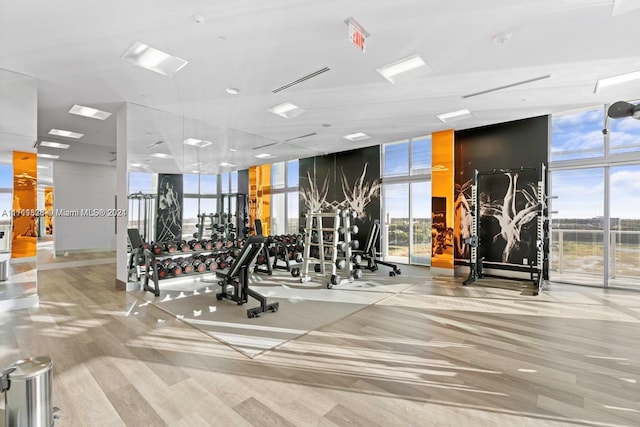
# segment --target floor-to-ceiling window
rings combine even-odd
[[[429,265],[431,260],[431,136],[426,136],[382,145],[382,187],[383,217],[382,250],[385,258],[393,262]]]
[[[640,122],[632,117],[621,119],[606,119],[606,106],[598,106],[591,109],[553,116],[550,171],[551,251],[551,265],[550,278],[556,281],[599,286],[626,286],[637,287],[640,276],[640,214],[636,206],[640,206]]]
[[[271,234],[275,235],[292,234],[296,234],[299,232],[298,219],[299,214],[298,209],[298,167],[298,160],[274,163],[271,167]]]

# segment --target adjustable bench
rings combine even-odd
[[[246,310],[248,318],[258,317],[263,313],[269,311],[278,312],[279,302],[267,303],[267,298],[253,290],[249,288],[249,268],[263,248],[265,240],[263,236],[252,236],[245,243],[240,253],[232,264],[228,269],[216,271],[216,277],[221,280],[218,283],[222,289],[220,293],[216,294],[218,300],[225,298],[234,301],[240,306],[248,302],[248,298],[252,297],[260,302],[260,306]],[[228,293],[229,286],[233,288],[232,293]]]

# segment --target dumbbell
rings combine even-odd
[[[193,268],[194,270],[201,273],[207,270],[206,264],[199,260],[200,259],[196,259],[192,262]]]
[[[177,248],[178,250],[183,252],[188,251],[190,251],[190,247],[189,246],[185,240],[183,240],[177,243]]]
[[[217,239],[214,245],[217,250],[222,249],[224,245],[224,241],[220,239]]]
[[[340,269],[344,269],[346,266],[346,260],[344,259],[339,259],[335,261],[336,268],[342,270]]]
[[[176,245],[174,242],[165,242],[163,246],[165,252],[172,253],[173,253],[177,250]]]
[[[362,261],[362,259],[360,255],[353,255],[352,258],[352,262],[357,265],[360,265]]]
[[[347,246],[346,242],[341,241],[337,243],[337,249],[343,252],[345,252],[347,250]]]
[[[359,241],[357,240],[351,240],[349,244],[350,244],[351,249],[357,250],[359,247]]]
[[[216,258],[216,262],[219,269],[225,269],[228,265],[226,261],[221,257],[217,257],[219,258]]]
[[[352,225],[350,228],[350,233],[353,234],[357,234],[359,231],[359,229],[357,225]]]
[[[171,275],[176,276],[180,275],[182,273],[182,269],[177,263],[172,261],[173,262],[168,263],[165,268]]]
[[[345,234],[345,228],[341,226],[341,227],[338,228],[338,233],[341,234]]]
[[[295,252],[294,255],[294,260],[299,263],[303,262],[303,254],[300,252]]]
[[[207,258],[204,264],[207,270],[215,270],[219,267],[218,266],[215,259],[213,258]]]
[[[202,245],[199,241],[195,240],[191,240],[188,244],[190,249],[195,251],[200,250],[202,249]]]
[[[156,263],[157,275],[158,279],[163,279],[167,277],[168,273],[167,269],[165,267],[162,263],[158,262]]]
[[[314,270],[316,273],[320,273],[321,271],[321,265],[319,264],[315,264],[314,266]]]
[[[185,259],[183,259],[179,264],[185,274],[189,274],[193,272],[194,269],[193,266],[189,260]]]
[[[202,249],[207,250],[212,250],[213,248],[213,242],[209,240],[202,240],[200,243]]]
[[[353,274],[354,279],[361,279],[363,275],[362,270],[360,269],[356,269],[352,271],[352,276]]]
[[[158,243],[153,243],[151,246],[151,252],[156,255],[158,255],[162,253],[163,252],[163,248],[162,244]]]
[[[268,263],[266,262],[268,262],[266,258],[263,254],[259,254],[257,258],[257,261],[256,261],[258,265],[263,265]]]

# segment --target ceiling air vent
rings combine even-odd
[[[326,67],[324,67],[307,75],[300,78],[294,81],[288,83],[284,85],[273,90],[272,91],[273,93],[277,93],[281,91],[303,82],[324,73],[330,70],[330,68]]]
[[[549,75],[542,76],[514,83],[478,92],[462,96],[463,99],[469,98],[477,96],[486,94],[497,91],[522,85],[542,80],[552,77]]]
[[[275,142],[271,143],[260,146],[253,147],[253,150],[260,150],[269,147],[274,146],[280,144],[280,142]]]
[[[303,135],[285,140],[285,142],[289,142],[305,138],[316,135],[317,133],[315,132],[313,133],[311,133]]]

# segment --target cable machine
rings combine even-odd
[[[150,242],[150,239],[154,231],[154,221],[155,207],[156,205],[155,200],[157,196],[156,194],[148,194],[140,192],[128,195],[129,211],[129,228],[136,228],[142,238],[143,242]]]

